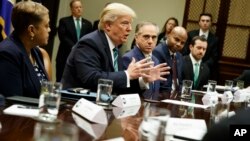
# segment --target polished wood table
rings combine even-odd
[[[89,122],[85,119],[81,117],[79,118],[89,124],[87,125],[93,127],[96,131],[95,135],[85,130],[78,125],[77,124],[73,116],[77,116],[71,110],[75,102],[76,101],[66,101],[67,104],[61,105],[59,114],[58,118],[64,122],[70,123],[76,125],[79,130],[79,141],[96,140],[103,140],[115,138],[119,137],[123,137],[127,141],[133,141],[138,140],[138,128],[142,120],[143,116],[143,112],[145,105],[147,105],[166,108],[170,110],[172,117],[179,117],[183,116],[183,111],[179,110],[181,109],[179,105],[169,104],[161,102],[158,100],[169,98],[169,94],[162,92],[164,93],[158,94],[158,98],[153,98],[154,100],[150,99],[150,100],[146,99],[146,100],[142,99],[142,103],[139,109],[135,115],[125,117],[121,118],[116,118],[112,110],[106,110],[108,121],[108,125],[97,125],[99,124]],[[0,114],[0,141],[34,141],[36,137],[36,132],[37,125],[41,123],[31,118],[3,114],[3,109],[6,107],[1,107]],[[209,124],[210,112],[211,111],[197,108],[194,109],[191,115],[186,114],[185,118],[205,119],[205,120],[209,128]],[[201,103],[201,94],[195,94],[196,98],[196,103]]]

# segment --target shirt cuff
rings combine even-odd
[[[130,80],[129,75],[127,71],[125,71],[127,79],[127,85],[126,85],[128,89],[130,86]]]

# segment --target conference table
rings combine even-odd
[[[138,140],[138,129],[142,121],[143,117],[143,112],[146,104],[152,106],[166,108],[171,111],[171,117],[176,117],[202,119],[206,120],[207,127],[211,126],[210,125],[210,112],[211,111],[199,108],[194,108],[192,115],[188,115],[184,117],[182,112],[179,110],[181,109],[179,105],[166,103],[159,101],[165,99],[178,99],[178,95],[171,97],[168,92],[163,92],[152,95],[156,96],[152,99],[145,99],[141,98],[141,104],[138,108],[133,115],[126,116],[117,118],[117,115],[114,114],[114,110],[105,110],[108,121],[108,125],[103,125],[91,122],[71,111],[76,101],[64,99],[61,100],[66,103],[60,106],[60,110],[58,115],[58,119],[65,123],[69,123],[74,125],[78,128],[79,136],[79,141],[98,140],[104,140],[113,139],[121,137],[127,141],[133,141]],[[0,108],[0,141],[32,141],[36,140],[38,134],[37,127],[41,126],[42,123],[32,118],[19,116],[9,115],[3,113],[3,111],[9,104]],[[194,93],[196,101],[195,102],[199,104],[202,103],[201,99],[204,94],[198,93]],[[76,118],[81,121],[85,123],[83,127],[77,125]]]

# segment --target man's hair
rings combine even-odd
[[[141,28],[146,25],[152,25],[156,27],[157,33],[158,34],[159,33],[159,29],[158,25],[152,22],[146,21],[143,21],[139,22],[136,26],[135,30],[135,34],[141,34],[139,33]]]
[[[193,36],[191,43],[190,41],[190,45],[194,46],[196,41],[197,40],[204,41],[202,42],[207,42],[206,38],[205,38],[201,36],[195,36],[194,38]]]
[[[129,7],[123,4],[119,3],[111,3],[107,5],[103,10],[100,15],[100,21],[98,25],[98,29],[101,30],[103,30],[104,26],[104,23],[108,22],[112,22],[111,23],[115,21],[118,17],[128,15],[134,18],[136,17],[136,15],[134,11],[135,10],[133,10]]]
[[[48,15],[49,11],[46,7],[39,3],[31,1],[22,1],[20,2],[19,2],[13,7],[11,21],[12,19],[12,24],[16,33],[18,34],[22,34],[28,27],[28,26],[32,24],[35,26],[42,22],[44,16],[47,15]]]
[[[75,1],[76,2],[77,1],[82,2],[79,0],[71,0],[71,1],[69,5],[71,9],[72,7]]]
[[[212,15],[209,13],[201,13],[199,17],[199,22],[202,16],[209,16],[212,22]]]

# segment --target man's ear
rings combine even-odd
[[[112,30],[111,29],[111,22],[105,22],[104,25],[104,29],[106,29],[108,31]]]
[[[193,49],[193,47],[190,43],[189,47],[190,51],[192,47]]]

